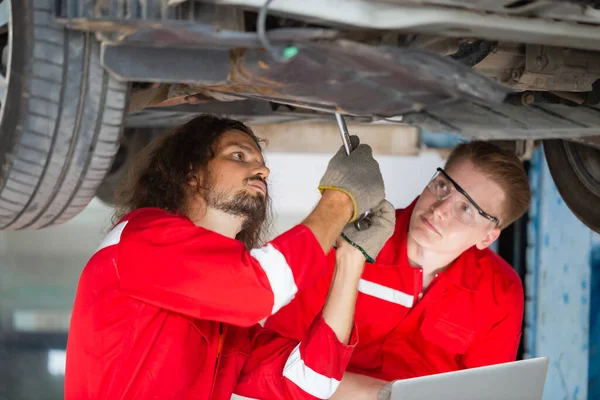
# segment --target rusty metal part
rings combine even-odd
[[[532,105],[535,101],[535,97],[532,93],[526,92],[525,92],[521,95],[520,100],[521,98],[521,104],[525,106]]]
[[[165,84],[160,86],[141,89],[138,88],[131,91],[128,111],[133,112],[152,107],[171,107],[184,104],[197,104],[204,103],[215,100],[213,96],[201,93],[187,85],[183,84],[175,84],[171,85]]]
[[[577,104],[581,105],[586,103],[587,97],[587,93],[575,92],[553,91],[549,92],[563,99],[565,99]]]
[[[526,45],[525,67],[523,73],[511,87],[518,90],[540,90],[570,92],[584,92],[591,91],[593,83],[600,78],[600,53],[596,53],[571,49],[533,45]]]
[[[469,99],[488,104],[502,102],[508,91],[500,85],[455,61],[424,50],[369,46],[343,40],[330,43],[318,42],[297,43],[298,53],[287,65],[274,62],[261,49],[211,50],[143,49],[126,46],[104,46],[103,64],[109,71],[126,80],[169,82],[186,82],[212,92],[219,92],[244,97],[255,98],[327,112],[342,112],[347,115],[397,116],[403,113],[446,104],[462,99]]]
[[[580,92],[591,91],[593,83],[600,78],[600,53],[561,48],[514,44],[502,42],[498,44],[496,51],[491,52],[487,57],[474,67],[478,71],[487,76],[495,79],[510,88],[517,90]]]
[[[193,1],[169,7],[164,0],[90,0],[83,3],[63,0],[63,7],[57,9],[58,21],[73,29],[93,31],[107,43],[124,43],[155,47],[201,48],[206,47],[241,48],[257,48],[262,46],[256,34],[252,32],[244,32],[243,10],[238,6],[260,4],[252,1],[219,1],[220,4]],[[589,91],[593,82],[600,77],[600,54],[584,51],[558,47],[559,38],[555,38],[556,47],[513,45],[504,42],[491,49],[484,48],[484,54],[491,51],[482,61],[477,56],[475,69],[515,90],[573,91]],[[280,28],[269,31],[269,42],[281,46],[304,41],[329,40],[342,37],[341,32],[335,29],[313,28]],[[303,3],[301,11],[298,6],[284,1],[272,3],[271,7],[274,11],[306,18],[313,12],[322,12],[332,5],[327,2],[313,3],[308,1],[314,10]],[[422,44],[442,54],[451,52],[458,44],[458,40],[436,37],[436,32],[426,32],[415,36],[430,38]],[[365,9],[389,19],[389,13],[397,13],[401,5],[395,6],[355,2]],[[421,11],[418,7],[409,11],[422,19],[434,10],[425,7]],[[324,23],[339,27],[348,25],[336,23],[338,17],[330,16],[333,20],[323,19]],[[386,32],[395,27],[389,21],[390,25],[376,26]],[[514,40],[527,42],[531,38],[527,33]],[[435,17],[451,10],[438,9],[444,1],[440,1]],[[575,26],[562,36],[568,36],[583,26]],[[523,25],[529,28],[540,21],[533,19]],[[476,37],[475,32],[462,32],[467,37]],[[474,19],[495,17],[489,16],[473,15]],[[354,30],[344,35],[351,36],[361,31]],[[380,25],[385,22],[367,18]],[[507,12],[514,13],[514,8],[508,7]],[[435,23],[425,18],[425,24]],[[500,7],[511,6],[510,1]],[[465,27],[471,22],[465,19]],[[523,11],[529,7],[518,7]],[[411,47],[419,46],[416,42]],[[339,7],[350,7],[346,4]]]
[[[522,73],[525,62],[525,46],[513,43],[499,42],[485,58],[479,63],[473,67],[477,71],[502,83],[508,87],[511,87],[511,81],[517,82]]]

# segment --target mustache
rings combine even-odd
[[[249,183],[253,181],[259,181],[263,183],[264,183],[267,188],[267,190],[269,186],[266,180],[261,177],[262,176],[257,175],[245,179],[245,184]]]

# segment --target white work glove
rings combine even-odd
[[[382,200],[376,207],[372,209],[372,214],[371,219],[372,223],[370,229],[358,231],[353,223],[347,224],[342,233],[342,237],[351,244],[362,252],[368,262],[373,263],[379,253],[387,241],[393,234],[395,227],[395,209],[393,205],[386,200]]]
[[[359,144],[359,140],[357,136],[350,136],[354,150],[347,156],[343,145],[329,162],[327,169],[321,180],[318,188],[322,192],[325,190],[338,190],[348,194],[354,204],[354,212],[350,221],[354,221],[360,215],[378,205],[385,197],[385,191],[383,179],[378,162],[373,157],[371,147],[365,144]]]

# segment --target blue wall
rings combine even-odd
[[[600,235],[594,234],[592,241],[592,249],[590,258],[591,272],[591,281],[590,288],[591,292],[590,305],[590,326],[589,367],[589,376],[588,399],[600,399],[600,305]]]
[[[448,149],[452,148],[461,143],[469,140],[469,139],[461,135],[454,133],[444,133],[432,132],[422,128],[420,128],[420,138],[421,144],[426,146],[430,148],[443,148]]]
[[[527,273],[525,281],[526,289],[526,306],[524,339],[525,357],[549,356],[550,362],[544,393],[544,400],[565,399],[600,399],[600,347],[600,322],[597,317],[600,305],[600,236],[589,229],[572,214],[561,198],[550,175],[542,150],[537,148],[531,161],[530,180],[533,194],[528,230]]]

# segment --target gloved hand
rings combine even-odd
[[[376,207],[371,210],[373,214],[371,218],[372,224],[369,229],[360,231],[356,229],[353,223],[347,224],[342,233],[342,237],[352,245],[360,250],[365,256],[368,262],[372,263],[394,231],[395,227],[395,208],[389,201],[383,200]]]
[[[325,190],[339,190],[349,195],[354,204],[354,212],[350,221],[354,221],[358,216],[378,205],[385,197],[385,191],[383,179],[378,162],[372,157],[372,150],[370,146],[363,144],[359,144],[359,140],[357,136],[350,136],[351,142],[354,149],[349,155],[346,155],[343,145],[329,162],[328,167],[319,184],[319,189],[322,193]]]

